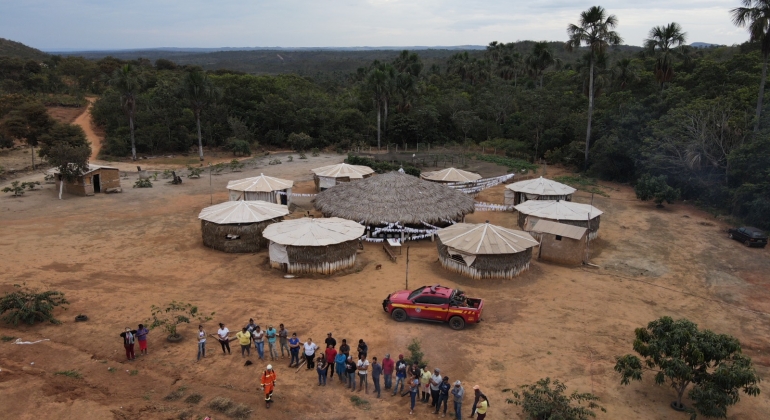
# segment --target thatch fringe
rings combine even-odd
[[[600,216],[597,216],[589,221],[578,220],[580,221],[572,220],[558,220],[542,218],[537,219],[549,220],[560,223],[570,225],[576,226],[583,227],[588,229],[588,239],[592,240],[598,237],[598,231],[600,224]],[[520,212],[518,212],[518,226],[523,229],[525,228],[525,221],[528,215]]]
[[[567,201],[572,202],[572,194],[568,194],[566,195],[542,195],[538,196],[535,200],[549,201]],[[525,200],[526,196],[526,193],[518,192],[514,192],[514,205],[517,205],[529,200],[530,199]]]
[[[439,238],[437,241],[437,247],[440,261],[443,267],[447,269],[475,279],[483,279],[500,278],[511,279],[517,276],[524,271],[529,269],[532,253],[532,248],[528,248],[524,251],[512,254],[484,255],[478,255],[473,263],[469,266],[452,258],[448,251],[447,246],[443,244]]]
[[[335,186],[318,194],[314,201],[315,208],[319,210],[327,217],[335,216],[358,222],[362,221],[367,225],[378,225],[384,222],[397,222],[417,225],[423,222],[435,224],[445,220],[459,221],[467,214],[475,212],[474,200],[466,194],[451,189],[439,184],[423,180],[413,176],[396,172],[385,174]]]
[[[271,267],[282,269],[285,267],[288,273],[310,273],[331,274],[337,271],[354,266],[358,247],[358,239],[327,246],[286,246],[287,256],[290,263],[284,264],[271,261]]]
[[[303,263],[295,263],[283,264],[271,261],[270,263],[272,268],[285,269],[288,274],[324,274],[326,275],[355,266],[356,255],[353,255],[349,257],[338,261],[311,264]]]
[[[269,225],[280,221],[284,218],[276,218],[257,223],[243,224],[218,224],[201,219],[201,227],[203,242],[205,246],[221,251],[231,253],[244,253],[257,252],[268,247],[269,241],[262,236],[262,231]],[[233,240],[227,239],[227,235],[234,235],[239,236],[239,239]]]

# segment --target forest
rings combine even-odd
[[[0,57],[0,117],[6,120],[23,101],[76,106],[86,94],[98,96],[91,114],[107,135],[101,154],[117,157],[171,153],[201,153],[210,148],[226,148],[242,155],[258,149],[326,149],[343,153],[356,148],[412,145],[482,147],[523,161],[567,165],[596,178],[631,183],[645,175],[664,176],[668,185],[681,191],[681,197],[715,213],[729,214],[759,227],[770,228],[770,122],[760,98],[767,55],[762,42],[707,48],[688,47],[685,29],[674,23],[652,28],[643,48],[623,46],[613,17],[600,8],[590,8],[569,28],[567,43],[526,41],[510,43],[491,42],[484,51],[429,52],[430,60],[417,51],[387,52],[341,76],[337,59],[316,61],[315,76],[294,74],[250,74],[230,69],[207,70],[192,64],[180,64],[166,58],[125,60],[107,56],[96,60],[70,56],[50,56],[43,61]],[[0,123],[0,144],[8,144],[9,137],[21,140]],[[591,18],[606,26],[602,33],[592,33]],[[751,34],[750,42],[762,40]]]

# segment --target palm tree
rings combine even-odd
[[[754,128],[754,132],[758,131],[760,123],[760,119],[763,102],[763,97],[767,71],[768,57],[770,54],[770,0],[742,0],[743,7],[739,7],[731,10],[734,25],[741,27],[747,26],[750,34],[749,42],[759,42],[761,45],[761,51],[763,59],[763,66],[756,111],[756,118]]]
[[[632,60],[628,58],[622,58],[615,63],[612,69],[612,76],[614,81],[620,89],[623,89],[630,84],[639,80],[639,76],[636,68]]]
[[[682,51],[676,49],[682,47],[686,41],[686,34],[678,23],[673,22],[665,26],[656,26],[651,29],[644,43],[648,53],[656,54],[656,59],[654,69],[655,76],[663,89],[665,83],[670,81],[674,78],[673,59],[682,55]]]
[[[384,71],[374,67],[367,77],[365,86],[371,95],[376,108],[377,116],[377,142],[378,150],[381,146],[381,124],[382,106],[386,93],[388,81],[388,76]]]
[[[137,100],[142,82],[141,76],[134,68],[131,64],[126,64],[114,70],[112,77],[109,82],[120,94],[120,100],[121,106],[129,120],[130,135],[132,155],[133,160],[137,160],[134,130],[134,122]]]
[[[562,63],[560,60],[554,57],[553,52],[546,41],[534,43],[532,52],[526,57],[525,62],[526,66],[530,73],[535,79],[537,84],[539,80],[539,87],[543,88],[543,74],[546,69],[552,66],[558,66]]]
[[[589,103],[585,150],[585,159],[584,166],[587,170],[590,143],[592,116],[594,104],[594,65],[598,54],[602,54],[611,45],[619,45],[623,39],[613,30],[617,25],[617,18],[613,15],[607,15],[605,9],[600,6],[594,6],[580,14],[579,25],[569,24],[567,30],[570,40],[565,44],[568,52],[583,45],[589,47]]]
[[[201,125],[200,122],[202,111],[210,105],[216,98],[216,91],[207,75],[201,71],[196,69],[188,72],[183,81],[184,95],[187,99],[196,119],[198,137],[199,157],[202,162],[204,159],[202,145]]]

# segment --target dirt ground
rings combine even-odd
[[[548,376],[565,382],[569,391],[594,392],[607,410],[599,419],[688,419],[667,407],[674,396],[671,388],[654,385],[652,376],[623,387],[613,369],[615,356],[632,352],[633,330],[660,316],[685,317],[708,329],[737,336],[763,378],[770,375],[770,257],[767,250],[749,249],[726,238],[724,223],[684,203],[659,208],[636,200],[630,187],[607,183],[610,198],[595,196],[592,203],[604,211],[598,240],[591,242],[591,262],[600,268],[567,267],[533,261],[531,269],[513,281],[474,281],[441,269],[434,242],[410,243],[409,287],[439,283],[461,288],[471,296],[486,298],[483,323],[456,332],[441,324],[410,322],[397,324],[382,311],[381,302],[387,294],[405,287],[405,254],[392,264],[379,245],[366,243],[354,270],[342,275],[285,279],[280,271],[269,269],[267,253],[229,255],[203,247],[197,215],[203,207],[227,200],[226,181],[263,173],[299,181],[298,192],[311,192],[311,168],[342,161],[342,155],[323,155],[270,166],[265,158],[237,173],[194,179],[175,187],[159,179],[151,189],[132,189],[136,172],[121,180],[124,193],[89,197],[66,196],[60,202],[52,185],[17,198],[0,196],[0,292],[10,291],[15,284],[63,291],[71,303],[67,311],[56,310],[62,325],[0,326],[0,335],[31,341],[50,339],[30,346],[0,341],[0,410],[7,419],[176,419],[182,414],[226,419],[206,406],[219,396],[250,406],[253,418],[294,419],[402,419],[410,417],[407,398],[355,393],[369,403],[357,408],[335,377],[327,387],[318,387],[316,372],[288,370],[288,358],[274,362],[278,377],[274,406],[266,412],[258,386],[264,363],[252,356],[253,366],[246,366],[237,351],[226,357],[210,338],[205,359],[196,363],[196,322],[181,326],[182,343],[168,343],[159,329],[150,332],[149,355],[126,362],[119,332],[150,318],[150,306],[176,300],[194,303],[204,312],[217,312],[213,320],[203,324],[211,334],[219,321],[235,331],[253,317],[260,325],[285,323],[289,331],[321,343],[329,330],[338,339],[367,340],[370,357],[404,353],[412,339],[419,339],[431,367],[438,367],[452,380],[461,379],[469,395],[478,383],[492,401],[488,419],[520,419],[520,409],[506,403],[503,391]],[[770,403],[765,389],[759,397],[745,397],[729,411],[729,419],[767,419]],[[467,220],[515,227],[515,213],[477,212]],[[198,405],[163,399],[178,388],[204,396]],[[478,201],[503,203],[503,185],[479,194]],[[432,418],[428,407],[419,404],[414,418]],[[80,379],[55,374],[70,370],[80,372]],[[578,192],[575,202],[590,202],[591,196]],[[77,314],[89,315],[88,322],[74,323]],[[309,199],[298,199],[296,204],[309,207]],[[467,417],[473,400],[463,405]]]

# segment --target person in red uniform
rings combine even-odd
[[[266,370],[263,374],[261,380],[261,389],[265,391],[265,396],[266,408],[270,408],[270,404],[272,403],[272,395],[274,390],[275,384],[277,378],[276,374],[273,370],[271,365],[267,365]]]

